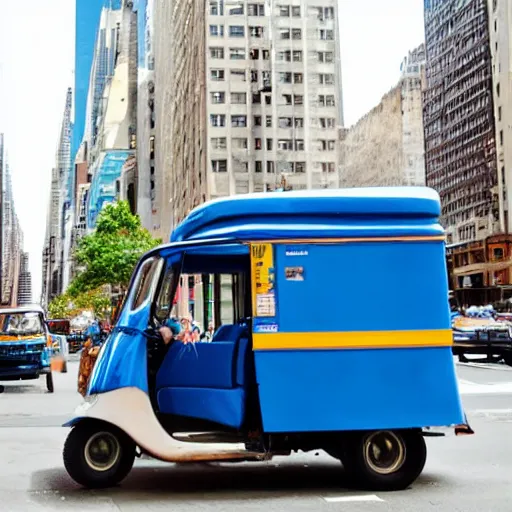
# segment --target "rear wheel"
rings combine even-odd
[[[53,393],[54,392],[54,388],[53,377],[51,370],[50,372],[46,374],[46,386],[49,393]]]
[[[71,431],[65,443],[63,454],[64,464],[68,473],[75,482],[87,488],[105,488],[114,486],[121,482],[129,473],[133,465],[136,452],[136,447],[131,438],[118,428],[102,422],[93,422],[87,421],[78,424]]]
[[[385,430],[350,434],[344,444],[341,460],[346,470],[351,473],[362,487],[370,490],[385,491],[403,490],[412,484],[422,472],[426,461],[426,444],[420,431],[406,430],[402,431]]]

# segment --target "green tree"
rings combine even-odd
[[[48,311],[49,317],[54,319],[63,318],[68,318],[68,312],[69,298],[65,295],[56,296],[48,306]]]
[[[162,242],[151,237],[150,233],[142,227],[138,216],[131,213],[128,202],[120,201],[113,204],[107,205],[99,214],[95,231],[81,239],[74,255],[76,261],[83,269],[70,284],[67,293],[70,297],[76,297],[85,292],[96,289],[103,285],[119,286],[125,288],[128,284],[137,262],[144,253]]]
[[[68,294],[64,294],[54,298],[48,307],[49,316],[52,318],[65,318],[70,319],[79,315],[82,311],[87,310],[93,311],[96,317],[102,319],[107,317],[110,311],[110,299],[102,287],[84,292],[72,297]]]

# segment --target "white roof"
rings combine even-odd
[[[39,305],[27,305],[23,306],[15,307],[0,308],[0,314],[4,314],[25,313],[39,313],[45,315],[43,308]]]

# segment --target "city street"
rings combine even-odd
[[[186,511],[190,510],[213,511],[287,511],[412,511],[510,512],[512,496],[511,476],[512,470],[512,368],[499,365],[457,365],[461,391],[470,422],[477,435],[465,437],[428,438],[429,456],[424,473],[410,490],[396,493],[368,493],[350,489],[339,463],[322,452],[274,460],[267,464],[173,465],[146,460],[137,460],[133,471],[119,488],[94,492],[82,490],[71,481],[63,468],[61,451],[68,430],[60,427],[82,398],[76,393],[76,376],[78,365],[76,357],[67,374],[55,376],[55,395],[46,393],[43,382],[6,383],[5,392],[0,395],[0,508],[1,512],[44,510],[122,511],[161,510]]]

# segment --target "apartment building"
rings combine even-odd
[[[343,122],[337,4],[334,0],[285,0],[279,3],[269,2],[209,0],[204,11],[201,1],[189,0],[167,4],[157,0],[155,9],[163,15],[156,15],[156,103],[157,127],[162,132],[171,134],[169,142],[161,141],[157,151],[170,151],[160,157],[169,176],[167,185],[171,216],[176,223],[192,208],[205,200],[235,194],[276,190],[283,186],[294,189],[335,188],[340,183],[338,140],[337,133]],[[170,65],[162,61],[170,57]]]

